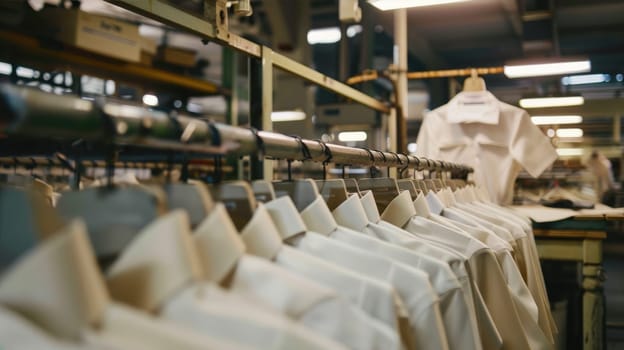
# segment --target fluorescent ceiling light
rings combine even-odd
[[[367,133],[363,131],[348,131],[344,132],[339,132],[338,137],[339,141],[344,142],[354,142],[363,141],[367,140]]]
[[[157,106],[159,102],[158,97],[152,94],[145,94],[142,98],[143,103],[148,106]]]
[[[582,156],[584,152],[583,153],[583,149],[579,148],[559,148],[555,150],[559,156]]]
[[[589,60],[585,59],[581,60],[556,62],[536,63],[530,64],[504,65],[504,74],[509,78],[518,78],[540,76],[558,75],[589,72],[591,69],[591,64]]]
[[[335,43],[341,40],[341,33],[339,27],[330,27],[324,28],[312,29],[308,31],[307,36],[307,40],[310,45],[319,44],[326,44]]]
[[[557,137],[564,138],[578,138],[583,136],[583,130],[579,128],[563,128],[561,129],[557,129],[556,132]]]
[[[584,98],[581,96],[569,96],[565,97],[551,97],[529,98],[520,99],[519,103],[522,108],[537,108],[552,107],[573,106],[580,105],[584,104]]]
[[[347,37],[351,38],[358,34],[362,32],[363,28],[361,25],[357,24],[347,27],[346,32]]]
[[[383,11],[414,7],[418,7],[439,5],[453,3],[468,1],[470,0],[369,0],[368,2],[372,5]]]
[[[585,75],[581,75],[569,76],[563,77],[561,81],[563,85],[575,85],[590,84],[594,84],[608,82],[611,80],[611,76],[608,74],[587,74]]]
[[[553,115],[551,116],[532,116],[531,121],[536,125],[550,125],[571,124],[577,124],[582,123],[583,120],[582,116],[576,115]]]
[[[297,111],[293,110],[294,111],[276,111],[271,113],[271,121],[273,122],[277,122],[296,121],[303,120],[307,117],[305,113],[301,111]]]
[[[8,63],[4,62],[0,62],[0,74],[6,75],[10,75],[12,71],[12,65]]]
[[[35,74],[35,71],[32,69],[19,66],[21,67],[17,67],[16,71],[16,75],[19,77],[28,78],[33,78]]]

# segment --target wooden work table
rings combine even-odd
[[[549,260],[578,262],[581,266],[580,287],[582,291],[582,331],[583,349],[603,349],[605,345],[604,334],[604,319],[605,301],[602,286],[604,279],[602,245],[603,241],[607,236],[606,232],[608,220],[624,220],[624,215],[579,215],[569,219],[548,223],[534,224],[534,234],[540,259]],[[569,344],[568,348],[578,348],[573,344]]]

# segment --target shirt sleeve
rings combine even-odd
[[[531,121],[530,117],[526,111],[519,110],[519,113],[523,113],[512,137],[510,147],[510,152],[513,158],[533,177],[537,177],[557,159],[557,154],[548,137],[535,125]]]
[[[420,157],[432,158],[436,158],[438,149],[437,143],[435,142],[436,138],[434,136],[435,123],[435,119],[438,117],[432,113],[428,113],[425,117],[422,122],[418,136],[416,142],[417,146],[416,155]]]

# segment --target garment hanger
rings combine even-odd
[[[332,179],[328,180],[317,180],[316,183],[318,189],[321,195],[327,204],[330,210],[334,210],[336,208],[346,200],[348,199],[348,195],[346,184],[346,180],[353,180],[357,187],[357,182],[353,179]],[[359,188],[358,191],[359,194]]]
[[[231,218],[235,225],[236,229],[240,231],[248,222],[252,217],[257,205],[252,188],[246,181],[233,181],[211,186],[209,189],[213,197],[218,201],[224,204]]]
[[[197,181],[189,180],[188,182],[180,183],[166,183],[163,187],[167,197],[168,210],[183,209],[189,215],[191,226],[193,228],[200,224],[203,220],[214,207],[214,203],[209,192],[204,185]]]
[[[252,188],[256,201],[261,203],[265,203],[272,200],[276,198],[275,189],[274,191],[273,185],[270,181],[264,180],[254,180],[251,184]]]
[[[15,311],[56,337],[77,342],[81,340],[88,329],[95,330],[104,322],[106,310],[110,300],[102,277],[93,257],[93,252],[86,234],[84,225],[78,220],[70,223],[20,260],[7,271],[0,282],[0,303]]]
[[[188,214],[182,210],[174,210],[160,217],[141,230],[122,252],[107,272],[107,284],[112,296],[116,300],[151,313],[158,313],[161,306],[174,294],[201,281],[204,274],[190,229],[190,222]]]
[[[86,223],[88,233],[100,263],[106,265],[114,259],[141,229],[166,212],[167,206],[165,193],[161,188],[138,185],[124,185],[117,186],[113,183],[114,165],[113,158],[109,156],[107,160],[107,185],[103,187],[93,187],[78,191],[65,192],[58,202],[56,208],[62,218],[69,220],[80,217]]]
[[[298,211],[301,211],[313,202],[319,196],[319,191],[314,180],[308,179],[301,179],[299,180],[284,182],[274,182],[273,184],[277,198],[284,196],[288,196],[293,200]]]
[[[45,196],[39,192],[27,188],[23,189],[10,187],[0,187],[0,270],[12,263],[15,259],[26,251],[34,247],[38,241],[49,238],[58,230],[63,227],[64,223]]]
[[[358,183],[360,190],[372,190],[379,212],[382,213],[390,202],[397,196],[399,195],[399,188],[396,179],[390,178],[370,178],[366,179],[362,179],[358,180]]]
[[[472,68],[470,77],[466,78],[464,81],[463,88],[463,92],[473,92],[486,91],[486,85],[484,79],[478,76],[477,74],[477,70]]]
[[[422,191],[414,185],[414,184],[411,179],[398,179],[397,182],[400,191],[406,190],[410,192],[410,196],[412,197],[412,200],[415,200],[417,197]]]
[[[293,201],[299,211],[303,210],[315,200],[318,196],[319,192],[315,182],[311,179],[293,180],[290,171],[290,165],[291,161],[289,161],[288,176],[288,181],[275,181],[272,183],[275,191],[276,198],[284,196],[289,196]],[[304,156],[304,161],[312,158],[309,150],[301,138],[297,136],[293,136],[299,143],[302,152]]]
[[[334,209],[348,198],[347,188],[345,183],[345,179],[327,179],[326,166],[332,159],[332,154],[330,149],[324,141],[317,140],[321,146],[326,157],[326,159],[322,162],[323,166],[323,180],[316,180],[317,189],[327,204],[331,211]]]
[[[347,179],[343,179],[345,183],[348,193],[355,194],[356,194],[360,197],[363,195],[360,191],[357,180],[352,178],[345,178]]]

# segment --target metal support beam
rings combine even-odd
[[[341,95],[349,99],[384,113],[388,113],[389,109],[386,104],[349,86],[324,75],[317,71],[271,50],[265,50],[259,45],[232,33],[227,32],[226,35],[207,19],[203,19],[176,8],[163,0],[106,0],[112,3],[156,20],[196,34],[206,40],[215,40],[220,44],[228,46],[254,57],[261,57],[273,62],[276,67],[300,77],[319,86]]]
[[[613,141],[616,145],[617,144],[621,143],[621,116],[620,114],[616,114],[613,119]]]
[[[407,148],[407,127],[408,105],[407,101],[408,89],[407,79],[408,61],[408,42],[407,19],[407,13],[406,9],[399,9],[394,12],[395,21],[394,34],[395,42],[394,63],[397,69],[396,81],[396,92],[395,90],[397,108],[396,109],[396,127],[395,142],[391,143],[391,151],[405,152]]]
[[[250,125],[257,130],[272,131],[271,114],[273,110],[273,72],[271,58],[270,54],[263,54],[263,58],[259,60],[250,57]],[[273,175],[272,161],[259,158],[257,154],[251,156],[251,175],[252,179],[264,179],[271,180]],[[263,46],[263,52],[271,50]]]

